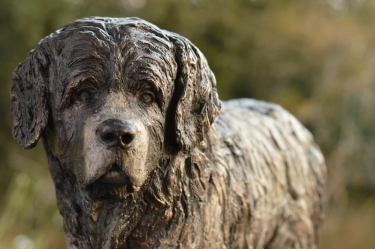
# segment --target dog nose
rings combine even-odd
[[[135,127],[129,123],[114,119],[104,121],[100,124],[97,130],[97,134],[102,142],[103,142],[108,146],[114,147],[116,146],[124,148],[128,148],[134,139],[135,135]]]

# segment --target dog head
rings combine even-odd
[[[49,150],[83,190],[97,183],[124,188],[128,191],[138,191],[144,184],[166,154],[171,154],[179,152],[188,153],[202,141],[211,124],[220,111],[220,102],[217,95],[215,78],[201,52],[188,40],[176,34],[162,30],[147,22],[136,18],[99,18],[95,17],[78,20],[66,26],[40,41],[38,45],[16,69],[13,76],[14,83],[11,90],[13,125],[13,136],[25,149],[33,148],[42,135]]]

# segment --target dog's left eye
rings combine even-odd
[[[148,104],[150,104],[154,102],[155,98],[155,96],[153,92],[152,92],[146,91],[148,92],[145,92],[140,95],[140,99],[143,103]]]

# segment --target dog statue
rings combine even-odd
[[[319,229],[323,218],[324,188],[326,173],[324,159],[311,134],[289,113],[277,105],[250,99],[243,99],[220,102],[216,88],[216,80],[201,52],[187,39],[177,34],[163,30],[139,18],[108,18],[92,17],[74,21],[41,40],[37,46],[15,70],[11,92],[14,137],[22,147],[30,149],[42,138],[56,190],[57,204],[63,217],[68,249],[127,248],[235,248],[258,249],[317,248]]]

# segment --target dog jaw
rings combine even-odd
[[[129,101],[125,98],[123,94],[113,93],[108,96],[105,106],[95,115],[88,117],[83,128],[83,156],[84,160],[83,165],[74,165],[74,173],[81,188],[85,188],[96,181],[100,181],[105,184],[113,184],[121,186],[130,184],[134,190],[139,190],[147,178],[149,169],[146,162],[148,153],[149,134],[145,126],[139,118],[128,106]],[[134,133],[134,139],[128,147],[124,148],[119,145],[110,146],[101,140],[98,134],[98,127],[104,122],[109,120],[114,120],[119,123],[129,125]]]

